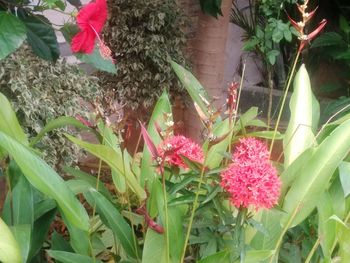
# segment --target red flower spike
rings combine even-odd
[[[290,17],[288,13],[287,12],[287,16],[292,25],[302,36],[303,33],[304,25],[301,21],[301,24],[299,21],[299,23],[294,20]]]
[[[76,115],[76,119],[82,123],[84,125],[91,128],[93,127],[93,124],[91,122],[80,115]]]
[[[303,15],[304,23],[307,23],[315,14],[318,8],[318,5],[312,12],[308,13],[306,13]]]
[[[73,37],[71,44],[71,48],[74,53],[80,52],[89,54],[93,52],[96,38],[98,39],[100,52],[103,58],[113,60],[111,56],[112,54],[111,50],[109,49],[101,39],[99,35],[102,30],[105,23],[107,19],[107,5],[106,0],[96,0],[95,2],[91,2],[82,8],[79,12],[77,16],[77,23],[79,27],[80,32]]]
[[[325,19],[323,19],[319,24],[318,26],[314,31],[307,35],[303,35],[301,38],[301,42],[299,48],[299,52],[303,51],[302,50],[308,42],[312,40],[320,33],[327,23],[327,20]]]

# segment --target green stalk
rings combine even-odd
[[[270,147],[270,156],[271,154],[273,149],[274,143],[278,128],[281,118],[282,114],[285,104],[289,89],[294,75],[296,66],[300,55],[300,51],[298,51],[295,58],[290,75],[289,76],[287,84],[285,90],[281,106],[276,123],[274,131],[273,136]]]
[[[196,208],[197,208],[199,196],[199,193],[202,185],[205,172],[205,167],[207,159],[208,152],[207,150],[204,158],[204,162],[201,170],[200,179],[197,190],[195,196],[195,198],[192,209],[189,223],[188,228],[186,234],[183,250],[180,262],[183,263],[184,261],[185,256],[186,252],[187,244],[188,243],[191,230],[194,218]]]
[[[311,260],[320,243],[321,239],[320,241],[320,237],[319,236],[315,243],[307,257],[304,263],[308,263],[312,261]]]
[[[166,248],[166,262],[169,263],[170,261],[169,242],[169,227],[168,216],[167,197],[166,187],[165,180],[165,176],[164,171],[163,169],[162,176],[162,182],[163,194],[164,204],[164,208],[165,220],[164,218],[165,224],[165,230]]]
[[[246,218],[247,212],[247,208],[240,207],[236,218],[236,224],[234,230],[234,234],[233,238],[235,243],[235,247],[239,249],[240,253],[240,262],[243,263],[244,263],[245,259],[245,236],[244,225]]]

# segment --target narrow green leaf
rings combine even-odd
[[[1,46],[0,53],[0,60],[4,58],[8,55],[15,51],[22,44],[26,37],[26,31],[25,27],[21,21],[15,16],[8,12],[0,11],[0,48]]]
[[[4,263],[23,263],[20,250],[19,246],[10,230],[6,224],[5,224],[1,218],[0,219],[0,234],[1,232],[0,239],[0,261]]]
[[[47,250],[48,255],[51,257],[64,263],[88,263],[102,263],[102,261],[88,257],[90,256],[81,255],[74,253],[63,251],[51,250]]]
[[[1,104],[0,111],[0,130],[23,144],[27,145],[28,141],[26,136],[21,127],[18,121],[15,113],[12,108],[10,103],[6,97],[0,92],[0,106]]]
[[[348,162],[342,162],[339,166],[339,175],[340,179],[344,194],[344,198],[348,197],[350,193],[350,163]]]
[[[335,222],[329,219],[333,214],[333,209],[332,205],[331,198],[328,192],[324,192],[326,193],[322,194],[317,205],[318,217],[319,222],[318,223],[318,236],[321,237],[320,242],[322,249],[323,253],[326,257],[330,257],[332,253],[332,247],[336,237],[336,226]]]
[[[138,258],[139,250],[138,252],[138,247],[135,247],[134,239],[133,238],[132,229],[119,212],[115,206],[111,203],[101,194],[92,188],[90,191],[85,193],[84,195],[91,206],[96,206],[96,211],[100,216],[103,223],[112,230],[116,238],[129,256],[134,258]]]
[[[23,173],[31,184],[40,191],[50,197],[55,199],[63,213],[65,214],[66,218],[79,228],[87,231],[89,227],[87,214],[84,208],[65,184],[63,179],[48,165],[41,159],[37,156],[29,149],[8,136],[4,133],[0,131],[0,147],[6,150],[14,159]]]
[[[199,263],[229,263],[230,261],[230,252],[226,250],[224,250],[211,255],[202,259],[197,262]]]
[[[76,179],[85,181],[86,182],[92,187],[96,189],[97,182],[97,178],[94,176],[84,172],[80,170],[74,169],[75,168],[65,166],[63,169],[66,172],[71,175],[75,177]],[[98,187],[99,191],[100,192],[108,199],[112,202],[113,198],[112,196],[103,183],[104,182],[99,181],[98,183]]]
[[[303,64],[295,76],[294,85],[294,91],[290,100],[290,107],[291,115],[283,141],[284,151],[284,165],[286,169],[299,155],[314,144],[315,140],[312,128],[315,122],[318,123],[319,116],[313,116],[313,98],[314,96],[311,89],[310,80],[308,74],[304,65]],[[317,103],[318,110],[319,114],[319,105]]]
[[[245,135],[248,136],[256,137],[260,138],[269,139],[275,138],[275,140],[280,140],[284,138],[284,137],[281,133],[277,131],[276,135],[274,137],[274,131],[255,131],[257,132],[252,132]]]
[[[61,127],[71,126],[79,129],[91,131],[95,133],[92,129],[84,125],[79,121],[76,119],[72,117],[66,116],[61,116],[63,117],[58,117],[58,118],[51,121],[30,141],[30,145],[32,146],[37,144],[47,133],[53,131],[54,129],[63,128]]]
[[[165,128],[164,121],[164,117],[163,119],[164,114],[172,114],[172,108],[166,91],[164,91],[160,98],[159,98],[153,111],[149,122],[147,131],[153,141],[154,144],[157,145],[160,143],[161,139],[155,127],[154,123],[156,122],[163,128]],[[152,183],[155,178],[155,167],[153,166],[154,162],[153,163],[152,157],[146,145],[145,144],[143,151],[143,156],[141,166],[141,185],[144,186],[146,181],[149,181],[147,186],[151,187]],[[149,188],[150,192],[152,190]]]
[[[150,228],[148,228],[145,238],[145,240],[142,257],[142,263],[159,262],[166,262],[166,251],[165,244],[166,244],[165,240],[164,235],[158,233],[154,231]]]
[[[102,160],[108,164],[111,168],[116,170],[119,174],[123,174],[123,167],[116,165],[122,160],[122,156],[118,155],[118,153],[111,148],[111,147],[99,144],[93,144],[85,142],[67,134],[66,135],[67,138],[77,145],[83,148],[89,152]],[[146,197],[146,193],[144,189],[140,185],[134,176],[128,176],[126,178],[128,185],[133,192],[143,201]]]
[[[287,193],[282,209],[288,213],[282,217],[282,224],[285,225],[289,220],[293,220],[289,227],[293,227],[305,219],[315,207],[320,196],[324,192],[328,185],[329,181],[337,167],[348,153],[350,148],[350,121],[348,120],[342,124],[337,128],[316,148],[315,152],[306,165]]]
[[[350,230],[346,223],[344,222],[338,217],[334,215],[329,219],[336,222],[336,231],[338,239],[339,249],[339,262],[347,262],[350,257],[350,249],[349,251],[350,243]]]
[[[32,226],[27,224],[25,225],[18,224],[11,227],[11,229],[13,234],[20,248],[22,257],[22,262],[27,262],[28,257],[30,249],[31,243],[31,232]]]
[[[251,251],[247,251],[246,254],[244,263],[253,263],[262,262],[265,260],[269,259],[275,252],[274,250],[249,250]],[[238,261],[234,262],[236,263],[240,262]]]
[[[170,61],[171,65],[173,69],[183,85],[184,86],[194,102],[198,104],[202,111],[207,117],[209,116],[207,107],[204,101],[202,100],[204,99],[209,102],[210,100],[208,94],[199,82],[192,74],[192,73],[173,61]]]

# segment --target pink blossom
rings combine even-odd
[[[181,135],[177,135],[164,140],[157,148],[160,157],[165,160],[165,162],[172,166],[177,166],[183,168],[189,168],[184,162],[181,157],[181,155],[184,156],[193,161],[199,162],[203,162],[203,152],[200,146],[196,143],[192,141],[192,140]]]
[[[262,142],[254,138],[242,138],[233,155],[233,163],[225,170],[221,174],[221,186],[229,193],[232,204],[238,208],[241,206],[247,208],[252,205],[257,210],[260,208],[265,208],[270,209],[276,204],[277,204],[280,192],[281,183],[276,170],[269,160],[269,152],[266,145]]]

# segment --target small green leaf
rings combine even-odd
[[[75,54],[77,58],[83,62],[84,62],[91,65],[97,69],[100,70],[110,73],[115,74],[117,73],[117,68],[113,61],[112,60],[103,58],[100,53],[98,48],[96,46],[92,54],[85,54],[79,53]]]
[[[26,37],[26,31],[25,27],[21,21],[15,16],[7,12],[0,11],[0,60],[4,58],[8,55],[15,51],[22,44]]]
[[[31,243],[31,230],[32,226],[27,224],[23,225],[19,224],[12,226],[11,229],[13,234],[15,238],[19,245],[21,252],[22,256],[22,260],[23,262],[27,262],[28,257],[30,249]]]
[[[226,250],[224,250],[211,255],[202,259],[197,262],[199,263],[229,263],[230,261],[230,252]]]

